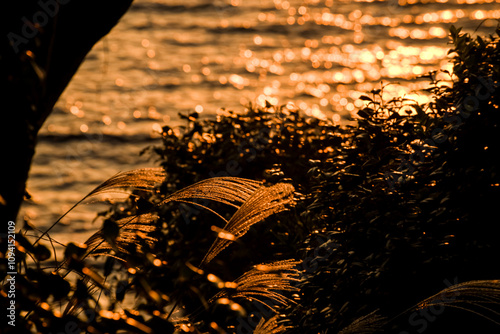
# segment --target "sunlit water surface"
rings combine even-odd
[[[24,206],[23,214],[31,219],[39,228],[44,229],[98,184],[120,171],[156,165],[138,153],[147,145],[160,145],[158,132],[164,124],[179,125],[178,113],[199,112],[201,117],[213,117],[222,108],[240,111],[249,103],[293,104],[307,114],[337,122],[348,122],[363,103],[359,98],[364,93],[381,86],[381,82],[391,83],[385,90],[388,96],[403,95],[421,102],[427,102],[427,96],[418,91],[428,83],[416,77],[438,68],[450,68],[446,59],[449,46],[447,34],[450,25],[463,26],[467,32],[491,33],[500,15],[500,0],[460,0],[316,1],[246,0],[202,1],[136,0],[131,9],[109,35],[97,44],[88,56],[42,129],[28,185],[33,201]],[[103,205],[87,204],[78,207],[53,230],[52,237],[64,243],[71,241],[82,242],[101,225],[92,222],[97,211],[105,209]]]

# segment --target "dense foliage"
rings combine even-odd
[[[311,196],[308,215],[318,218],[317,224],[328,231],[337,229],[341,232],[331,236],[330,240],[338,246],[325,263],[303,283],[302,307],[294,310],[296,321],[303,329],[298,332],[315,332],[329,328],[340,330],[354,319],[380,309],[379,313],[390,318],[451,284],[477,279],[497,279],[500,274],[500,245],[497,239],[498,223],[496,205],[500,198],[500,178],[498,161],[500,140],[499,113],[500,46],[497,38],[489,40],[471,38],[452,27],[451,34],[455,48],[451,50],[454,66],[452,87],[440,82],[431,73],[433,101],[423,107],[401,97],[385,103],[378,92],[367,98],[368,106],[358,113],[362,118],[343,143],[334,159],[317,163],[313,170],[316,187]],[[401,316],[386,327],[406,328],[410,332],[420,332],[433,322],[445,322],[446,330],[434,328],[435,332],[453,332],[453,328],[465,330],[468,324],[472,324],[471,330],[478,327],[478,318],[471,319],[447,309],[445,314],[437,318],[432,315],[427,319],[421,315],[411,318],[411,313]]]
[[[102,228],[84,245],[69,244],[61,261],[53,260],[49,235],[34,240],[35,227],[28,222],[16,236],[16,333],[29,332],[54,333],[112,333],[116,332],[157,333],[190,332],[203,333],[367,333],[476,332],[498,332],[500,320],[500,248],[496,207],[500,200],[499,147],[500,30],[488,38],[474,38],[451,27],[453,72],[445,83],[437,73],[429,73],[432,101],[424,106],[400,96],[384,102],[381,88],[364,97],[367,106],[358,112],[357,126],[341,126],[302,115],[299,111],[283,106],[250,107],[242,114],[222,110],[215,119],[199,119],[198,114],[185,115],[186,126],[177,128],[163,127],[163,145],[145,150],[159,161],[162,168],[119,174],[94,190],[89,196],[112,190],[131,188],[134,194],[124,203],[117,203],[101,214]],[[2,309],[8,306],[9,281],[0,295]],[[2,274],[7,271],[7,252],[2,251]]]

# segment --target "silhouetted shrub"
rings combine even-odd
[[[420,313],[412,318],[411,310],[400,314],[428,296],[441,290],[450,284],[477,279],[497,279],[500,275],[500,267],[494,264],[500,260],[500,245],[497,239],[497,208],[500,198],[498,155],[500,142],[499,119],[499,36],[487,39],[473,38],[452,27],[451,36],[455,47],[452,51],[454,68],[451,87],[436,80],[434,74],[430,74],[432,102],[423,106],[399,97],[384,103],[378,90],[365,99],[369,104],[357,114],[362,118],[345,139],[336,158],[329,161],[319,161],[313,169],[315,189],[311,195],[308,214],[318,219],[318,229],[334,232],[329,238],[337,247],[323,264],[303,281],[301,305],[294,310],[294,324],[298,333],[314,333],[327,330],[339,331],[357,319],[375,311],[391,320],[384,328],[383,332],[396,331],[421,332],[429,326],[429,332],[443,332],[443,328],[430,324],[443,322],[432,314],[427,319]],[[460,321],[462,314],[446,309],[445,332],[469,328],[470,332],[484,325],[480,317]]]

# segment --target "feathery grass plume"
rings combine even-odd
[[[229,177],[221,177],[204,180],[180,190],[170,195],[162,201],[159,205],[171,202],[184,202],[193,203],[185,200],[191,198],[211,200],[240,208],[236,203],[243,203],[261,186],[261,182],[239,178]],[[113,248],[119,253],[127,253],[125,248],[130,245],[137,245],[140,252],[141,245],[138,241],[145,241],[150,246],[158,240],[148,235],[157,228],[151,224],[158,217],[147,213],[132,218],[128,217],[122,219],[117,222],[119,231],[114,243],[106,241],[106,236],[102,229],[90,237],[86,242],[88,253],[86,255],[108,255]],[[108,180],[109,182],[106,186],[101,185],[86,197],[107,191],[111,188],[115,188],[119,184],[130,184],[136,181],[127,177],[118,177]],[[138,175],[151,175],[158,177],[164,174],[157,169],[151,169],[152,171],[143,169],[138,171]],[[157,179],[151,178],[149,183],[143,183],[143,187],[148,186],[154,186]],[[134,187],[139,189],[140,185],[135,183]],[[118,180],[125,178],[124,183]],[[208,210],[213,212],[212,210],[200,205]],[[200,204],[192,202],[198,206]]]
[[[34,246],[58,223],[71,211],[82,202],[91,197],[101,194],[111,192],[125,192],[130,188],[145,191],[152,191],[157,183],[161,183],[165,178],[166,174],[162,168],[144,168],[119,173],[102,183],[80,200],[67,211],[55,222],[35,241]]]
[[[163,200],[159,205],[171,202],[183,202],[198,205],[214,213],[227,223],[225,219],[211,209],[197,203],[185,200],[192,198],[212,200],[239,208],[239,204],[246,201],[262,186],[262,182],[233,177],[218,177],[204,180],[173,193]],[[116,238],[108,240],[106,231],[102,229],[94,234],[86,241],[87,251],[83,257],[103,255],[111,256],[120,260],[125,261],[119,254],[128,254],[126,248],[131,245],[136,245],[141,252],[141,241],[145,241],[150,247],[157,240],[149,235],[157,228],[152,223],[157,217],[148,213],[137,216],[123,218],[116,223],[118,228]],[[153,186],[164,177],[163,171],[157,167],[150,169],[141,169],[119,174],[102,184],[82,199],[79,203],[91,196],[101,193],[118,189],[124,186],[133,186],[137,189],[145,190]],[[111,255],[111,250],[117,251],[115,255]]]
[[[155,231],[158,228],[152,223],[158,218],[155,214],[147,213],[132,217],[122,218],[116,222],[119,231],[115,241],[107,240],[105,233],[102,229],[92,235],[85,243],[87,246],[87,251],[84,257],[91,255],[94,256],[105,255],[114,257],[125,262],[118,254],[127,254],[129,253],[127,249],[130,246],[135,246],[138,252],[142,252],[142,243],[145,242],[148,246],[152,247],[157,240],[157,239],[151,236],[151,232]],[[116,254],[111,256],[110,252],[115,249]]]
[[[93,190],[87,195],[83,199],[103,193],[121,191],[132,188],[145,191],[149,191],[153,189],[155,185],[162,182],[166,175],[162,168],[142,168],[119,173],[104,182]]]
[[[208,263],[232,242],[245,234],[251,226],[273,214],[286,210],[288,205],[296,204],[293,198],[294,188],[291,184],[279,183],[269,187],[262,186],[255,191],[243,204],[227,223],[223,229],[224,233],[234,236],[230,238],[222,238],[218,237],[212,245],[202,261],[200,267]]]
[[[124,262],[127,261],[120,255],[129,253],[127,247],[133,245],[137,251],[142,252],[142,241],[151,247],[158,240],[150,236],[150,233],[156,230],[156,226],[152,224],[157,218],[156,214],[147,213],[145,214],[123,218],[117,221],[116,224],[119,229],[118,234],[114,240],[110,240],[106,236],[102,229],[95,233],[85,242],[86,250],[82,257],[103,255],[112,257]],[[84,277],[81,281],[79,291],[88,291],[88,295],[92,295],[99,289],[108,289],[105,285],[105,279],[85,266],[82,271]],[[64,314],[74,314],[82,308],[80,294],[76,292],[70,299],[65,309]],[[65,260],[58,266],[57,270],[63,267],[67,260]],[[110,253],[115,250],[115,254]]]
[[[166,197],[160,204],[168,203],[172,201],[183,202],[187,199],[206,199],[218,202],[232,206],[236,208],[240,207],[237,203],[241,204],[248,200],[258,188],[262,186],[262,182],[242,178],[232,177],[216,177],[212,178],[206,179],[184,188]],[[197,203],[191,203],[198,205]]]
[[[272,310],[274,308],[265,302],[266,298],[284,306],[296,302],[280,293],[280,291],[287,291],[292,292],[300,290],[291,283],[299,281],[299,271],[296,266],[301,262],[291,259],[289,260],[277,261],[269,263],[257,265],[234,281],[237,286],[233,289],[223,289],[209,300],[212,302],[220,298],[244,298],[250,300],[254,299]]]
[[[279,315],[275,315],[266,321],[264,318],[261,319],[255,329],[253,333],[254,334],[276,334],[284,332],[288,327],[287,327],[282,324],[278,324],[277,320],[278,320]]]
[[[486,319],[500,326],[500,280],[476,280],[457,284],[444,289],[438,293],[420,302],[413,310],[419,310],[438,305],[440,306],[451,307],[473,313]]]
[[[338,334],[370,334],[375,333],[386,323],[386,318],[379,315],[377,310],[372,312],[355,320],[349,325],[341,330]]]

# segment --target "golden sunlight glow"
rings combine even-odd
[[[218,277],[213,274],[211,274],[211,273],[207,275],[207,279],[211,282],[218,282],[221,280]]]
[[[218,233],[218,238],[224,239],[232,241],[235,240],[235,236],[234,235],[230,233],[224,232],[222,232],[222,231]]]
[[[269,271],[271,268],[269,266],[261,264],[258,265],[257,264],[255,268],[258,270],[263,271]]]
[[[111,116],[110,118],[108,115],[104,115],[102,118],[102,122],[106,125],[110,125],[112,122]]]

